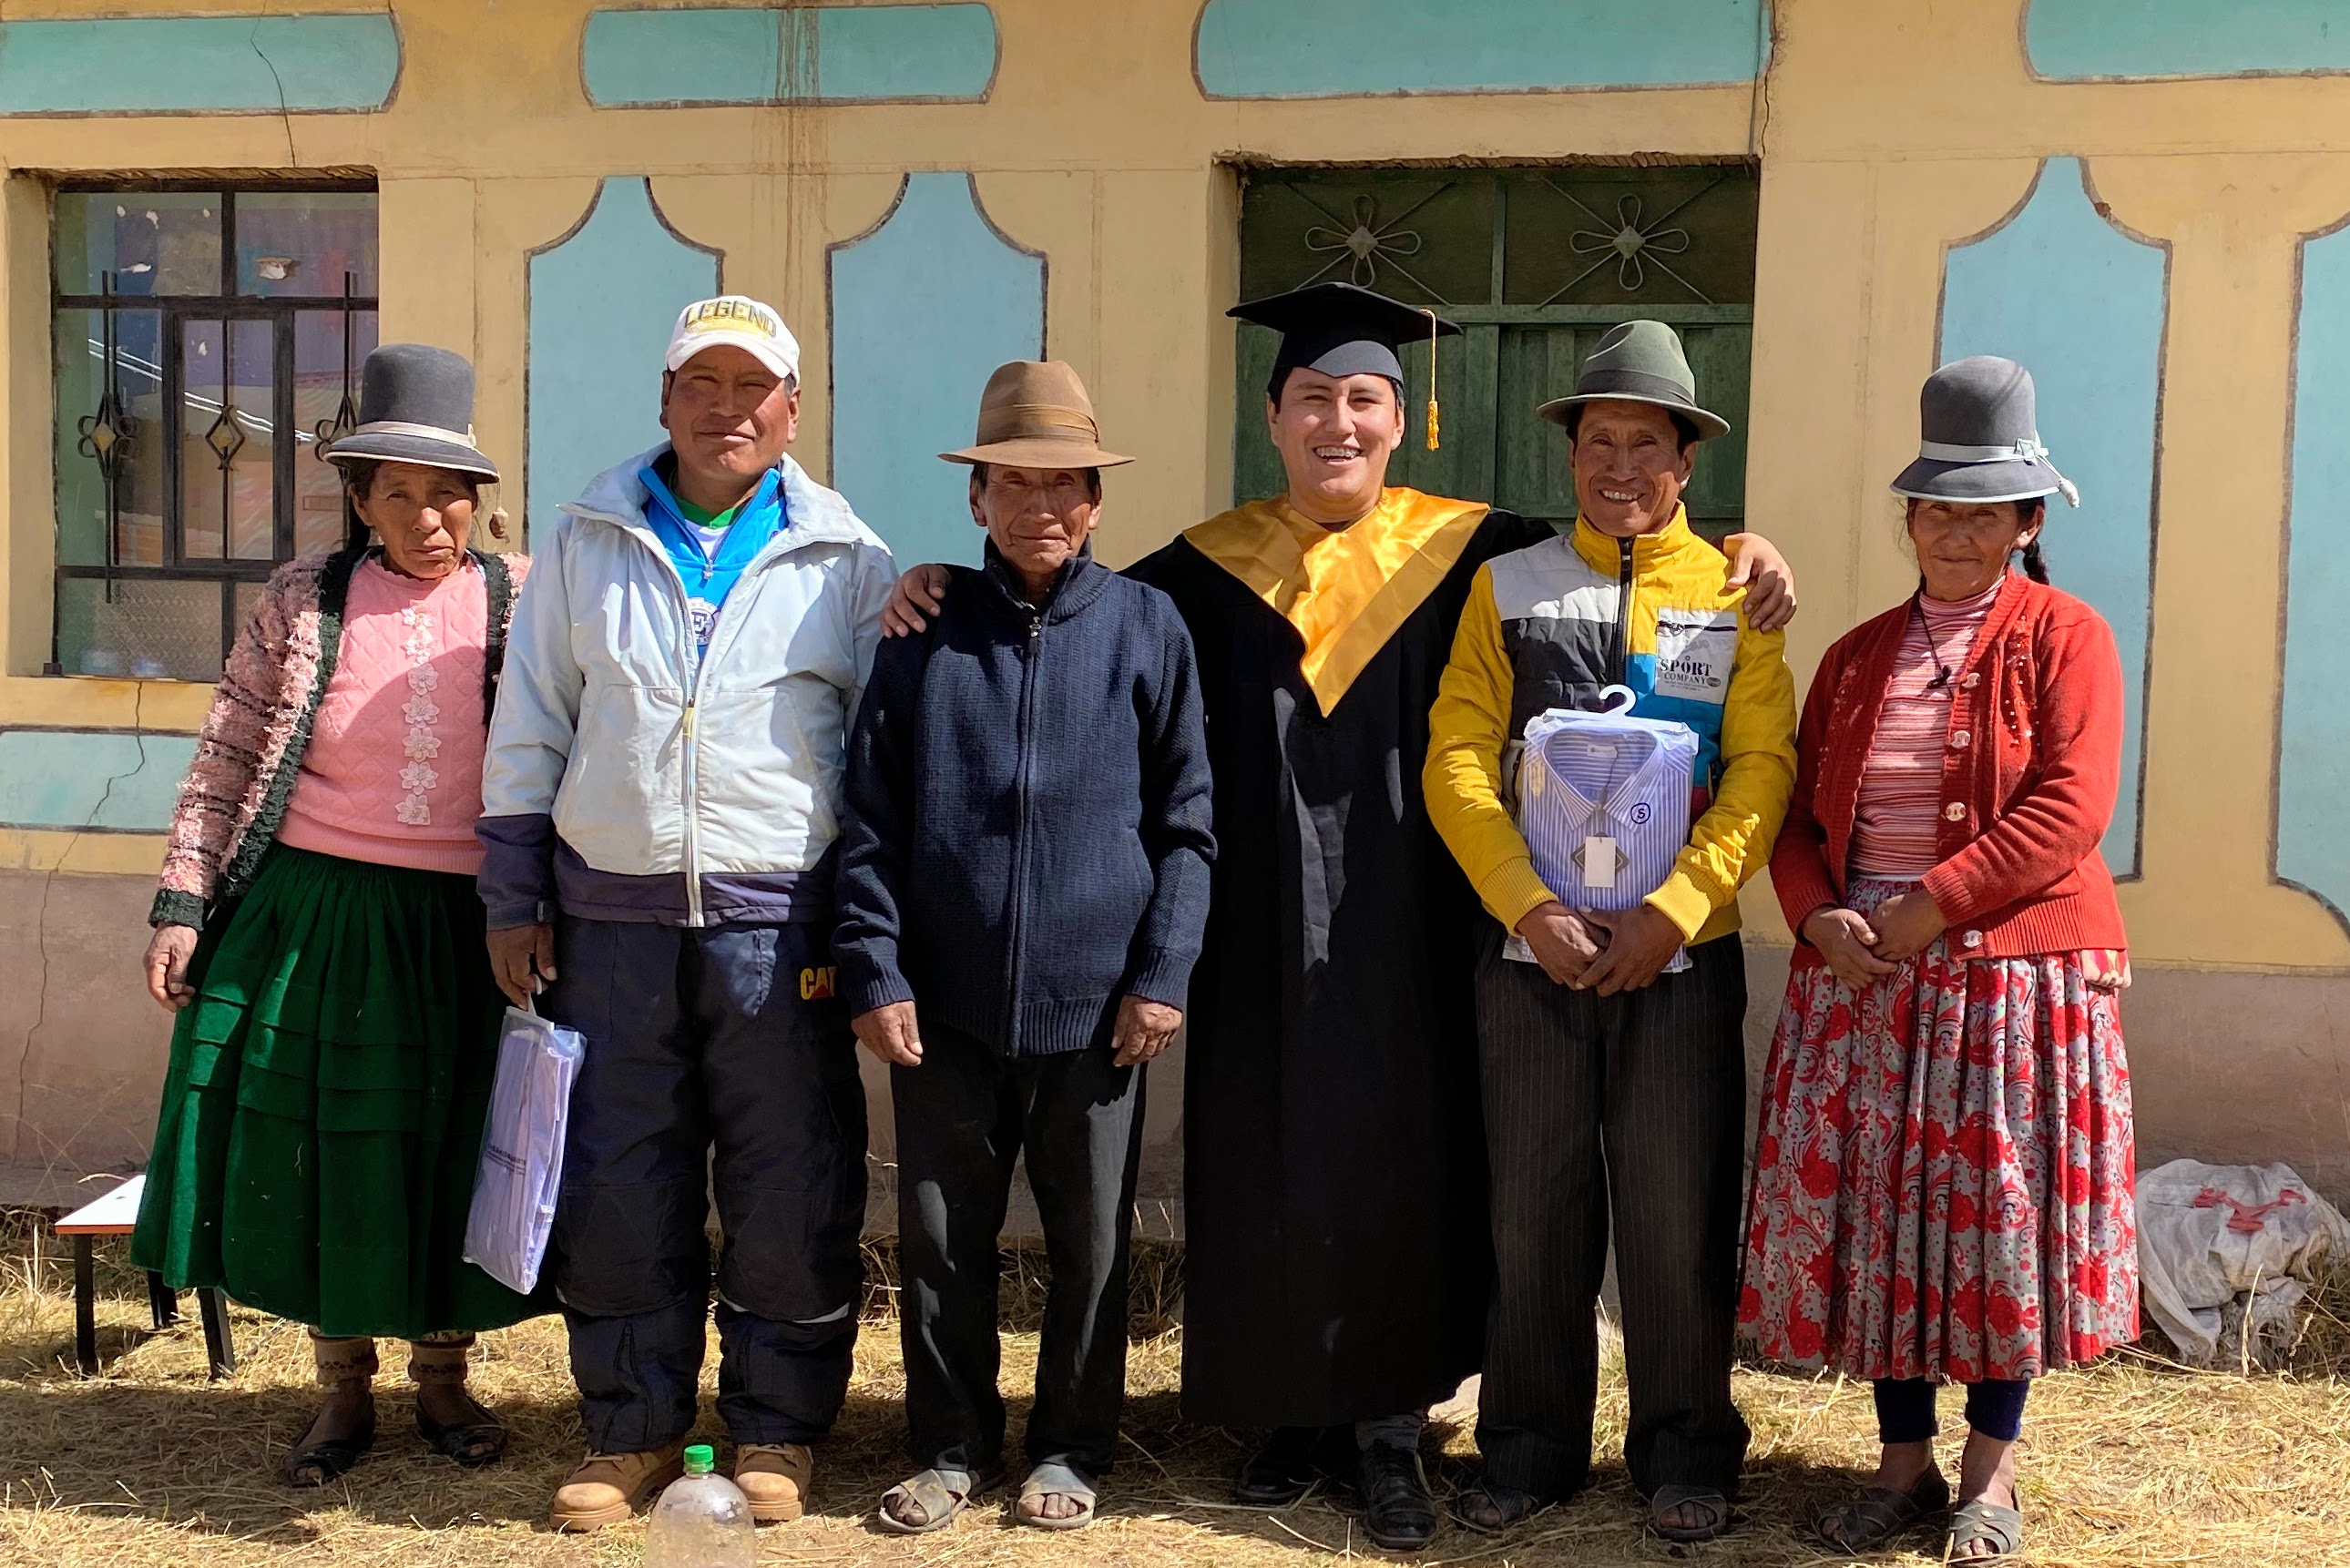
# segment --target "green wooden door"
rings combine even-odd
[[[1440,347],[1440,450],[1425,450],[1428,344],[1409,345],[1403,356],[1414,426],[1390,471],[1390,483],[1492,503],[1534,517],[1571,520],[1575,509],[1564,432],[1534,416],[1539,402],[1571,390],[1583,358],[1613,324],[1640,316],[1663,320],[1681,333],[1703,402],[1731,422],[1731,434],[1701,446],[1687,502],[1693,522],[1717,537],[1742,521],[1757,192],[1755,173],[1743,164],[1473,170],[1258,170],[1248,173],[1242,208],[1242,298],[1255,298],[1320,281],[1349,281],[1440,312],[1466,330]],[[1234,499],[1277,494],[1285,484],[1263,426],[1264,390],[1277,340],[1270,330],[1238,324]]]

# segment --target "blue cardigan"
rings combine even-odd
[[[1066,566],[1045,610],[1033,610],[991,545],[985,569],[955,568],[943,608],[923,634],[882,642],[857,719],[848,751],[835,950],[844,993],[855,1013],[912,999],[925,1024],[946,1024],[1019,1056],[1107,1045],[1124,994],[1182,1007],[1201,943],[1209,895],[1211,783],[1192,642],[1171,600],[1081,556]]]

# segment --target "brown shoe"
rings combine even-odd
[[[640,1502],[682,1474],[682,1443],[675,1443],[656,1450],[617,1455],[590,1452],[555,1494],[549,1511],[549,1524],[558,1532],[592,1532],[629,1519]]]
[[[802,1518],[812,1479],[813,1457],[809,1447],[797,1444],[749,1444],[737,1446],[733,1480],[748,1500],[753,1517],[758,1523],[788,1522]]]

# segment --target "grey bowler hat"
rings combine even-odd
[[[322,456],[338,462],[354,459],[401,462],[452,470],[496,483],[500,476],[494,464],[476,448],[472,426],[475,377],[469,360],[452,350],[421,344],[396,343],[380,346],[368,356],[362,369],[358,427],[325,450]]]
[[[1929,375],[1921,390],[1919,456],[1891,483],[1892,492],[1906,498],[1963,503],[1990,503],[2034,499],[2059,493],[2077,507],[2079,492],[2055,467],[2036,430],[2036,391],[2030,372],[2018,362],[1994,356],[1975,356],[1953,361]]]
[[[1695,402],[1695,379],[1678,334],[1664,322],[1636,318],[1609,329],[1585,361],[1573,394],[1542,403],[1536,411],[1543,419],[1565,426],[1574,408],[1596,400],[1626,400],[1656,405],[1684,415],[1698,427],[1700,441],[1720,436],[1730,431],[1729,421]]]

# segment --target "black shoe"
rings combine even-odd
[[[1362,1451],[1359,1469],[1362,1518],[1367,1534],[1375,1544],[1388,1551],[1416,1552],[1427,1546],[1438,1532],[1439,1518],[1417,1449],[1380,1444]]]
[[[1274,1508],[1286,1506],[1303,1499],[1326,1474],[1319,1461],[1325,1437],[1324,1429],[1312,1428],[1275,1428],[1262,1448],[1243,1460],[1234,1483],[1234,1500],[1243,1505]]]

